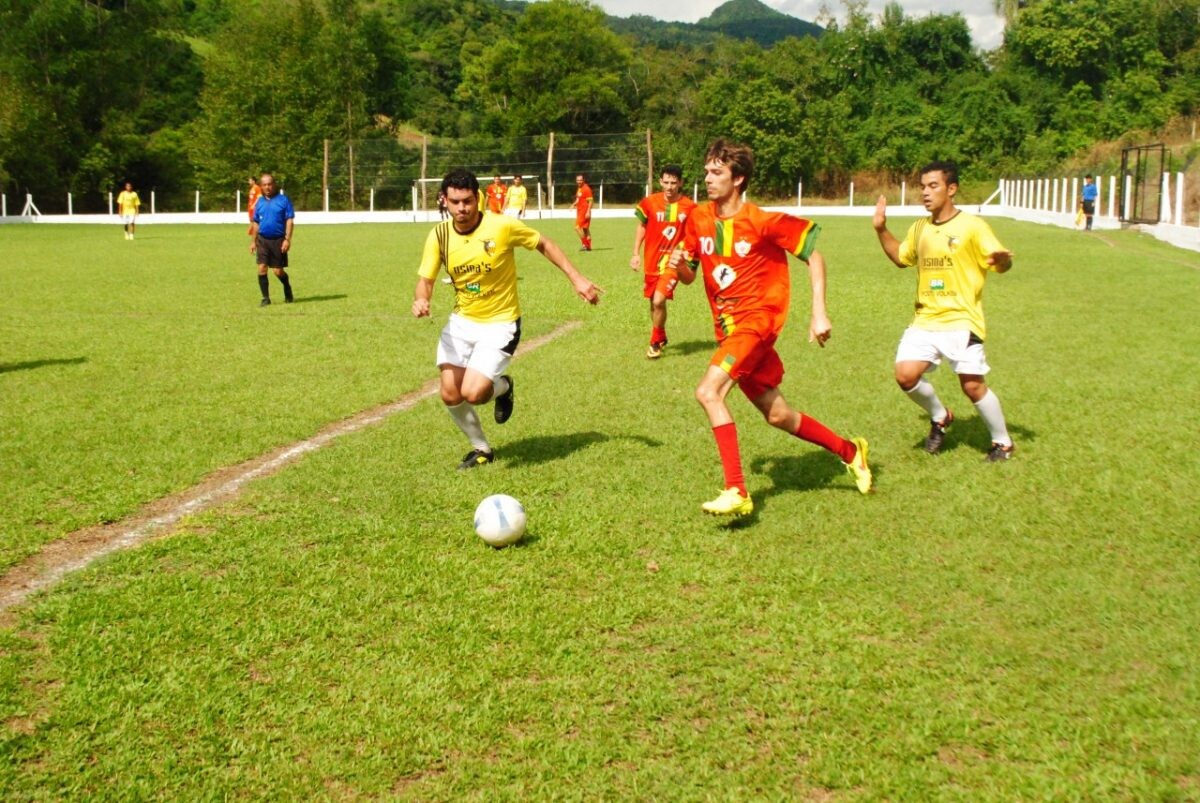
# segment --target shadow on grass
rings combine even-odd
[[[76,357],[74,358],[46,359],[14,363],[0,363],[0,373],[34,369],[42,367],[58,365],[77,365],[87,362],[87,357]]]
[[[303,296],[297,296],[293,303],[297,304],[328,301],[344,299],[348,297],[346,294],[331,294],[329,295]]]
[[[593,431],[559,435],[539,436],[522,439],[506,445],[502,448],[502,461],[512,467],[544,463],[564,458],[591,445],[615,439],[620,439],[637,441],[648,447],[660,447],[662,442],[644,436],[630,435],[620,435],[612,436]]]
[[[960,448],[973,450],[985,453],[989,450],[992,443],[990,433],[984,421],[977,414],[955,419],[953,424],[947,431],[946,438],[940,451],[943,454],[953,452]],[[1010,435],[1016,443],[1037,441],[1037,431],[1011,421],[1006,423]],[[925,433],[914,443],[912,448],[923,451],[924,447]]]
[[[698,352],[711,352],[716,350],[716,342],[709,340],[691,340],[678,343],[671,342],[668,345],[666,353],[669,355],[674,353],[683,356],[694,354]]]
[[[766,474],[772,481],[771,487],[754,494],[755,514],[769,505],[769,500],[780,493],[792,491],[808,491],[820,489],[843,490],[848,492],[859,493],[852,480],[846,475],[844,466],[837,457],[822,450],[780,457],[757,458],[750,466],[754,473]],[[845,487],[830,488],[839,477],[846,477]],[[872,469],[877,481],[881,473],[877,464],[872,464]]]

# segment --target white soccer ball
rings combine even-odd
[[[480,502],[475,511],[474,518],[475,531],[485,542],[497,549],[518,541],[525,532],[527,519],[525,510],[519,501],[503,493],[489,496]]]

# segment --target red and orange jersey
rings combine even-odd
[[[787,257],[788,252],[807,262],[814,249],[820,227],[814,222],[782,213],[767,212],[747,201],[731,218],[719,218],[713,202],[698,206],[688,218],[684,227],[683,247],[692,259],[698,259],[713,316],[716,338],[721,341],[740,326],[756,330],[765,335],[778,333],[786,321],[790,300],[790,274]]]
[[[493,183],[488,185],[486,190],[487,206],[488,211],[496,213],[500,213],[504,210],[505,199],[507,195],[507,186],[501,183]]]
[[[671,251],[682,238],[684,225],[696,206],[695,202],[685,196],[681,196],[674,202],[668,202],[663,191],[648,196],[638,203],[633,212],[645,227],[644,249],[642,262],[644,271],[647,275],[663,273]]]
[[[593,196],[592,190],[588,184],[584,183],[578,187],[573,205],[576,211],[576,216],[577,220],[583,220],[590,218]]]
[[[253,220],[255,206],[258,200],[262,195],[262,191],[260,187],[257,183],[253,183],[250,187],[248,194],[247,208],[248,216],[252,223]]]

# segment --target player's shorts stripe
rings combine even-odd
[[[521,320],[519,317],[515,322],[515,328],[513,338],[500,350],[510,356],[514,355],[521,338]]]

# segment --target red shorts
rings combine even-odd
[[[576,219],[576,226],[579,228],[590,228],[590,212],[583,214],[577,212]]]
[[[711,359],[710,364],[721,368],[734,379],[745,396],[752,401],[758,398],[764,393],[779,386],[783,380],[784,366],[774,346],[778,335],[774,334],[765,337],[756,331],[742,330],[730,335],[720,342],[717,350]]]
[[[667,300],[672,300],[674,291],[678,281],[677,272],[671,269],[667,269],[661,274],[656,273],[644,275],[644,298],[652,298],[655,292],[661,292]]]

